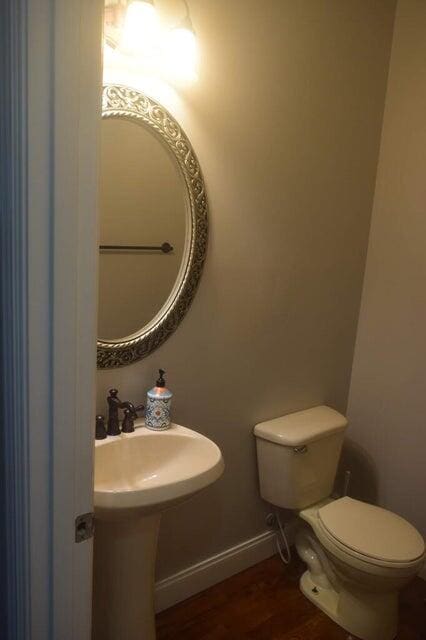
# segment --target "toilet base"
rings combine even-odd
[[[394,640],[397,634],[398,598],[397,592],[382,594],[352,591],[343,586],[338,593],[332,588],[328,589],[317,586],[312,578],[308,569],[300,578],[300,589],[307,598],[340,626],[351,634],[362,640]]]
[[[303,573],[300,579],[299,585],[302,592],[308,599],[339,625],[341,626],[337,616],[338,603],[339,597],[337,592],[333,589],[328,589],[317,586],[312,579],[309,570],[308,570]]]

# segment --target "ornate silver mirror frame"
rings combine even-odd
[[[186,185],[190,210],[191,225],[189,231],[189,240],[179,276],[171,295],[155,319],[138,333],[119,341],[97,341],[97,368],[114,368],[130,364],[145,357],[162,344],[175,330],[187,312],[195,294],[201,275],[206,253],[208,233],[208,208],[204,182],[199,164],[193,148],[179,124],[163,106],[139,91],[128,87],[117,85],[106,85],[103,90],[102,118],[124,118],[149,127],[165,142],[177,161]]]

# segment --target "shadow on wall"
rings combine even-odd
[[[351,473],[348,495],[353,498],[361,500],[369,503],[376,504],[378,496],[378,478],[377,469],[373,459],[362,447],[350,439],[346,439],[344,443],[336,479],[336,484],[335,488],[338,495],[343,495],[345,479],[345,473],[348,469]]]

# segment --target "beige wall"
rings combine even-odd
[[[155,378],[155,371],[160,365],[168,371],[168,382],[175,393],[174,420],[197,430],[217,441],[223,452],[227,468],[222,480],[191,501],[164,515],[159,550],[159,578],[263,531],[267,509],[258,496],[253,427],[259,421],[325,402],[345,412],[373,196],[393,20],[394,0],[276,0],[264,4],[256,0],[191,1],[192,18],[203,50],[199,83],[175,95],[164,90],[164,101],[180,121],[195,147],[206,179],[210,204],[210,241],[204,276],[190,311],[174,335],[148,359],[124,369],[99,372],[99,410],[104,410],[108,387],[117,386],[123,398],[139,402]],[[119,77],[116,71],[107,74],[108,80]]]
[[[355,479],[361,495],[366,492],[381,503],[406,517],[426,535],[426,460],[426,127],[426,2],[422,0],[399,0],[396,20],[371,234],[350,395],[349,414],[351,425],[350,435],[356,446],[354,470],[361,469],[365,480]]]

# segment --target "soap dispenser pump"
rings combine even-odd
[[[159,377],[156,382],[156,386],[149,390],[147,394],[145,421],[146,427],[153,430],[165,430],[170,428],[171,418],[171,414],[172,392],[166,388],[166,385],[164,377],[165,371],[159,368]]]

